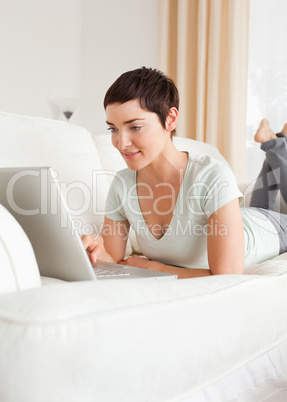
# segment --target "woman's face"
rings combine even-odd
[[[138,100],[132,100],[122,104],[118,103],[108,105],[106,111],[107,123],[112,134],[112,143],[114,147],[118,149],[130,169],[135,170],[139,170],[156,161],[164,151],[167,143],[171,141],[169,132],[164,129],[156,113],[142,109]]]

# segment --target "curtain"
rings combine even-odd
[[[176,135],[203,141],[216,146],[229,163],[238,181],[243,182],[245,178],[246,116],[247,83],[248,25],[249,0],[159,0],[159,68],[174,80],[179,90],[180,96],[180,116]]]

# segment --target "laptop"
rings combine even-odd
[[[15,168],[0,168],[0,203],[12,214],[22,227],[32,244],[41,275],[68,281],[124,279],[177,279],[176,275],[158,272],[114,263],[99,262],[92,264],[83,245],[80,234],[73,230],[72,219],[62,193],[60,185],[56,178],[55,171],[49,167],[19,167]]]

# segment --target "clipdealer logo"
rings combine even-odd
[[[201,216],[208,215],[208,209],[212,204],[213,210],[219,209],[222,190],[230,185],[226,181],[210,186],[203,182],[192,183],[177,201],[176,192],[170,183],[161,183],[157,186],[163,188],[165,194],[156,198],[152,188],[145,184],[141,183],[128,186],[123,177],[112,170],[99,170],[91,172],[90,185],[79,181],[69,183],[58,180],[59,175],[56,170],[45,168],[30,168],[14,174],[8,182],[6,195],[10,207],[17,213],[23,215],[48,214],[60,216],[61,226],[67,227],[71,220],[73,228],[80,232],[89,232],[96,227],[95,223],[85,224],[83,218],[87,214],[102,217],[106,214],[120,213],[124,208],[137,216],[138,222],[144,217],[153,212],[160,216],[172,212],[176,205],[178,214],[183,214],[186,209],[194,216]],[[17,187],[34,180],[38,181],[38,202],[29,208],[25,207],[19,198],[15,197]],[[113,179],[119,180],[120,196],[119,203],[113,208],[105,211],[105,200],[108,191],[107,176]],[[186,226],[182,227],[179,220],[177,227],[178,232],[191,232],[195,235],[204,234],[209,231],[208,227],[193,227],[190,220]],[[265,222],[268,218],[263,215],[259,217],[254,215],[244,202],[242,209],[247,209],[249,219],[266,230]],[[151,206],[149,210],[142,213],[139,207],[139,202],[141,198],[138,194],[138,189],[142,185],[145,189],[142,199],[151,200]],[[253,190],[253,183],[246,188],[244,195],[248,198]],[[268,181],[273,185],[274,181],[278,182],[278,174],[277,170]],[[260,180],[256,182],[255,190],[263,188],[263,184]],[[162,208],[165,199],[169,199],[168,208]],[[200,207],[203,203],[207,206],[204,210]],[[155,226],[154,230],[164,230]],[[26,191],[30,191],[28,186]]]

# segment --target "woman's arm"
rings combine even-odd
[[[102,233],[102,237],[104,242],[104,246],[108,254],[111,255],[115,262],[121,261],[125,255],[126,246],[129,234],[130,225],[127,220],[122,221],[118,221],[112,220],[108,218],[105,218],[104,225]]]
[[[216,275],[221,274],[243,274],[244,268],[245,251],[244,248],[244,236],[243,225],[239,205],[238,199],[236,199],[220,208],[209,217],[208,222],[209,233],[208,234],[207,243],[208,261],[211,272]]]
[[[128,237],[129,231],[129,225],[128,221],[116,221],[105,218],[104,224],[101,236],[97,235],[82,236],[82,240],[86,250],[89,254],[90,259],[93,264],[98,260],[100,261],[113,262],[117,262],[123,259],[125,254],[126,245]]]
[[[202,269],[184,268],[168,265],[155,261],[150,260],[136,255],[132,255],[134,256],[129,257],[125,260],[120,262],[121,264],[131,266],[152,270],[162,272],[173,274],[178,276],[178,279],[184,279],[198,277],[209,276],[213,275],[209,269]]]
[[[244,268],[244,241],[243,226],[238,202],[237,198],[219,209],[210,216],[208,220],[208,231],[207,244],[208,260],[210,269],[181,268],[168,265],[136,256],[131,257],[120,263],[124,264],[178,275],[178,279],[199,277],[223,274],[243,274]]]

